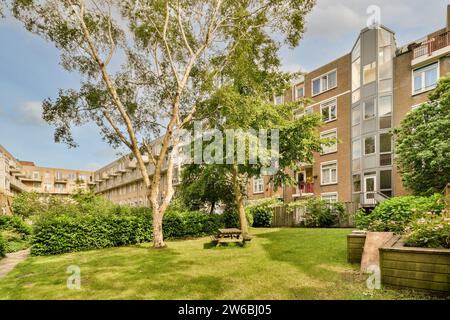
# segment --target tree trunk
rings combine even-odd
[[[164,241],[163,234],[162,223],[164,212],[161,212],[158,202],[153,198],[152,200],[152,196],[149,196],[149,200],[152,208],[153,222],[152,227],[153,225],[153,247],[157,249],[163,248],[167,247]]]
[[[233,164],[232,168],[233,186],[235,196],[235,200],[239,216],[240,226],[240,228],[242,232],[242,234],[248,234],[248,225],[245,210],[244,201],[239,180],[239,175],[238,168],[236,164]]]
[[[210,214],[213,214],[215,209],[215,206],[216,202],[214,201],[211,203]]]

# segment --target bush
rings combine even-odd
[[[9,230],[14,231],[24,236],[26,236],[31,235],[32,231],[32,228],[21,219],[20,217],[16,216],[6,216],[2,215],[4,216],[0,216],[0,230]]]
[[[312,197],[306,200],[302,200],[291,203],[288,206],[288,212],[292,212],[296,208],[303,208],[304,212],[304,227],[328,227],[337,226],[342,220],[342,224],[348,218],[343,205],[340,203],[330,203],[321,199],[317,197]]]
[[[5,257],[6,253],[6,243],[1,234],[0,235],[0,258],[1,258]]]
[[[44,214],[36,221],[33,227],[34,233],[31,252],[34,255],[46,255],[126,245],[135,244],[152,240],[152,217],[151,210],[147,208],[133,208],[122,206],[114,206],[110,213],[94,214],[81,214],[77,213],[56,215],[57,214]],[[210,215],[199,212],[183,212],[169,211],[164,215],[163,224],[163,232],[165,239],[170,239],[192,237],[199,237],[215,233],[220,228],[224,227],[223,217],[219,215]]]
[[[37,215],[47,210],[47,206],[44,199],[38,194],[34,192],[24,192],[15,196],[12,203],[12,209],[14,214],[19,216],[23,218],[29,218],[32,216]]]
[[[224,227],[229,228],[240,228],[240,224],[239,213],[234,209],[228,209],[228,207],[222,215],[221,214],[224,226]],[[250,227],[255,223],[253,222],[254,218],[251,213],[251,212],[246,209],[246,215],[248,226]]]
[[[368,215],[363,211],[359,211],[356,216],[356,224],[358,228],[367,229],[371,231],[391,231],[397,233],[402,233],[410,222],[421,217],[428,212],[435,214],[439,214],[444,209],[445,205],[443,197],[438,194],[428,197],[406,196],[392,198],[381,203]]]
[[[212,214],[206,214],[199,212],[169,212],[164,215],[163,222],[163,233],[165,238],[168,239],[192,237],[199,237],[216,233],[218,229],[225,227],[223,219],[220,215]]]
[[[33,226],[33,232],[31,253],[34,255],[43,255],[58,254],[77,251],[134,244],[146,241],[150,241],[152,236],[151,215],[145,214],[128,215],[124,214],[109,213],[107,214],[77,214],[70,215],[66,214],[58,215],[45,215],[39,218]]]
[[[409,225],[405,230],[407,239],[405,243],[406,246],[436,248],[450,248],[450,219],[448,214],[441,216],[433,214],[427,214],[426,216],[416,220]]]
[[[271,227],[274,207],[282,205],[282,202],[276,199],[264,199],[266,200],[257,201],[252,203],[248,205],[246,209],[247,215],[250,215],[253,219],[252,225],[255,227]]]

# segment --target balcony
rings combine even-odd
[[[413,49],[413,57],[412,66],[416,66],[425,62],[431,58],[436,58],[444,55],[450,52],[450,32],[445,32],[434,37],[420,44]]]
[[[29,175],[25,175],[24,176],[23,175],[21,179],[22,181],[35,182],[42,182],[42,177],[38,176]]]
[[[314,183],[310,182],[301,182],[297,187],[296,192],[297,193],[293,194],[293,198],[298,198],[314,196]]]
[[[10,188],[16,190],[20,192],[28,191],[28,187],[24,184],[20,180],[13,176],[10,176],[9,179],[10,184]]]
[[[54,181],[56,183],[64,183],[64,184],[68,182],[68,177],[60,176],[55,176]]]

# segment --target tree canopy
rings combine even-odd
[[[83,77],[79,88],[60,90],[57,98],[50,98],[44,101],[44,119],[55,128],[55,141],[77,146],[70,129],[94,121],[99,128],[104,139],[113,146],[123,145],[128,148],[136,159],[153,211],[154,247],[165,247],[162,234],[162,218],[174,194],[172,182],[174,159],[174,133],[189,124],[197,110],[201,108],[224,76],[223,69],[232,67],[235,62],[231,56],[256,38],[260,38],[259,55],[275,57],[282,42],[290,46],[297,46],[304,30],[305,16],[313,7],[315,0],[194,0],[187,1],[172,0],[10,0],[10,6],[14,17],[21,21],[26,29],[53,43],[60,51],[62,68],[79,74]],[[156,136],[161,136],[157,149],[148,142]],[[168,182],[161,187],[161,179],[164,168]],[[266,87],[266,94],[272,94],[274,88]],[[151,166],[146,166],[145,157],[150,158]]]
[[[441,192],[450,179],[450,74],[440,80],[436,88],[429,96],[429,101],[412,111],[403,119],[399,128],[395,129],[396,145],[396,162],[400,170],[404,186],[418,195],[426,195],[435,192]]]

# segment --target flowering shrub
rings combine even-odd
[[[405,230],[407,240],[405,244],[408,246],[419,247],[440,248],[438,247],[450,248],[450,216],[448,212],[444,211],[441,216],[431,213],[431,212],[411,223]]]
[[[380,204],[369,214],[367,214],[361,210],[356,214],[356,224],[358,228],[366,229],[372,231],[391,231],[397,233],[403,233],[408,224],[428,213],[434,214],[438,214],[444,209],[445,205],[443,196],[436,194],[430,197],[405,196],[401,197],[396,197],[385,201]]]

